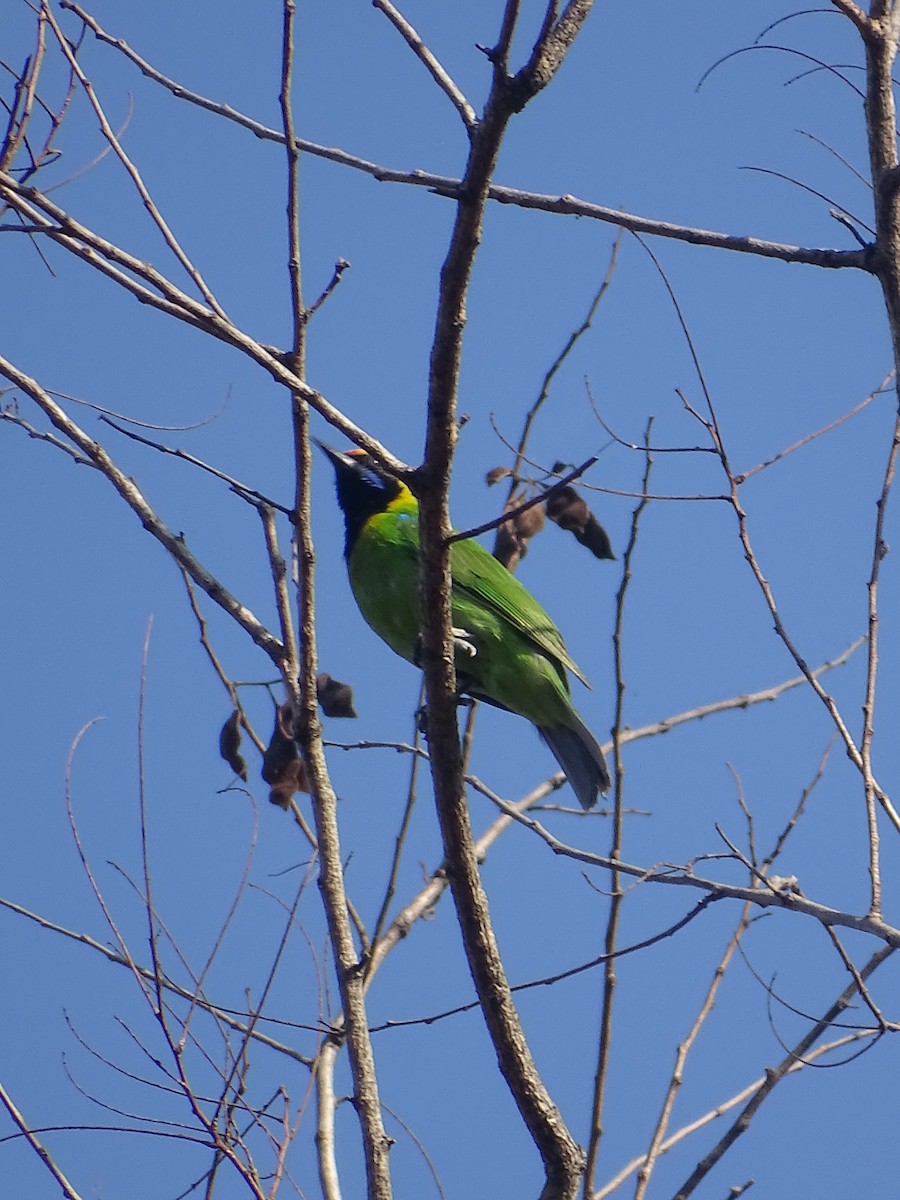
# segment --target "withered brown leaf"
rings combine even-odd
[[[530,539],[540,532],[546,522],[542,505],[536,504],[499,525],[496,532],[493,556],[512,572],[527,552]],[[504,512],[512,511],[525,501],[525,493],[520,489],[512,494],[504,507]]]
[[[546,515],[563,529],[572,533],[578,542],[586,547],[599,559],[615,559],[610,539],[604,528],[599,523],[584,499],[572,487],[568,485],[551,494],[545,503]]]
[[[273,733],[263,757],[261,772],[263,780],[270,785],[270,802],[286,809],[296,791],[309,791],[305,767],[299,755],[293,736],[293,716],[290,703],[277,706]]]
[[[350,685],[335,679],[326,673],[322,673],[317,676],[316,685],[318,702],[325,716],[335,718],[356,718],[357,714],[354,709],[352,689]]]
[[[219,737],[219,750],[221,756],[238,776],[246,782],[248,777],[246,762],[240,754],[239,749],[241,743],[240,720],[240,713],[236,708],[222,727]]]

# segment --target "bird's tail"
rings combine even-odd
[[[587,811],[597,803],[598,793],[606,793],[612,785],[603,753],[598,743],[576,712],[572,709],[568,716],[569,723],[565,725],[539,726],[538,731],[566,775],[582,807]]]

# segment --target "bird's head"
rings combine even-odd
[[[343,453],[317,440],[318,445],[332,463],[335,473],[338,502],[344,514],[346,533],[345,554],[349,555],[362,528],[371,517],[386,511],[393,506],[401,505],[405,508],[415,508],[415,501],[408,487],[403,483],[383,470],[366,452],[356,449]]]

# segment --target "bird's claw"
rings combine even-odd
[[[477,649],[472,640],[470,635],[467,630],[453,627],[450,632],[453,638],[454,650],[461,652],[470,657],[475,657],[477,654]]]
[[[450,631],[453,641],[454,652],[462,654],[469,658],[474,658],[477,654],[477,650],[469,632],[465,629],[452,626]],[[421,670],[423,665],[423,637],[421,633],[416,638],[413,650],[413,664]]]

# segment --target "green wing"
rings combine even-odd
[[[524,586],[478,542],[468,539],[451,544],[451,567],[455,589],[464,593],[493,610],[534,643],[544,654],[569,670],[587,686],[587,681],[568,653],[560,633],[545,610]]]

